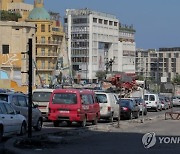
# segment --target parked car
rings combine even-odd
[[[145,99],[143,99],[140,97],[134,97],[134,98],[136,102],[140,108],[140,112],[141,114],[144,113],[142,114],[147,115],[147,106],[144,100]]]
[[[28,96],[22,93],[10,92],[6,92],[8,93],[0,93],[0,100],[6,101],[7,103],[11,104],[14,109],[18,112],[24,116],[27,120],[28,122]],[[38,109],[36,105],[33,105],[32,108],[32,124],[33,128],[37,131],[40,131],[42,127],[43,120],[42,115],[39,109]]]
[[[51,95],[54,89],[36,89],[34,90],[33,91],[32,98],[33,102],[36,106],[37,103],[39,109],[41,112],[44,119],[47,120],[48,118],[48,106],[50,98]]]
[[[162,110],[162,106],[160,102],[159,96],[160,95],[156,94],[148,93],[150,94],[145,94],[144,97],[145,102],[147,106],[148,111],[150,109],[152,109],[158,112],[160,110]]]
[[[1,101],[0,99],[0,141],[1,141],[3,137],[16,134],[24,135],[26,132],[27,126],[27,122],[25,117],[19,114],[15,111],[11,105],[4,101]]]
[[[180,96],[175,96],[171,99],[173,99],[173,106],[180,106]]]
[[[171,108],[173,107],[172,100],[170,97],[166,96],[165,95],[165,100],[168,104],[168,107]]]
[[[87,121],[92,122],[92,124],[97,124],[98,121],[100,117],[100,107],[95,94],[94,91],[90,90],[69,89],[68,89],[55,89],[51,95],[49,105],[49,110],[48,119],[52,121],[55,127],[59,126],[59,122],[66,121],[70,126],[72,122],[77,122],[83,127],[85,127]]]
[[[140,108],[137,103],[136,103],[134,99],[128,98],[125,98],[121,99],[117,102],[120,103],[121,109],[120,114],[121,112],[121,117],[124,118],[130,119],[135,118],[139,118],[140,112]]]
[[[169,109],[169,105],[168,102],[164,96],[160,96],[159,99],[163,110]]]
[[[100,119],[105,119],[110,121],[111,122],[112,122],[114,118],[118,118],[119,112],[119,104],[117,104],[118,98],[116,94],[115,93],[99,92],[95,92],[100,106]]]

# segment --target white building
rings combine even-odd
[[[87,9],[82,9],[78,10],[74,9],[67,9],[66,14],[64,19],[66,36],[68,40],[68,50],[69,56],[71,60],[71,64],[74,71],[76,71],[75,79],[88,80],[92,82],[96,82],[96,72],[100,70],[105,71],[106,69],[106,63],[113,59],[114,61],[112,67],[112,71],[126,71],[131,73],[135,73],[135,47],[134,36],[135,30],[132,31],[132,27],[128,27],[120,29],[119,25],[119,20],[113,15],[105,13],[98,12]],[[130,58],[126,57],[130,56]]]
[[[119,34],[118,51],[119,51],[118,56],[119,54],[118,61],[118,71],[122,72],[131,73],[135,73],[135,55],[136,51],[135,34],[135,29],[134,31],[133,26],[121,25],[120,23],[119,30]]]

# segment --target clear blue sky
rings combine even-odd
[[[76,8],[74,9],[88,8],[96,11],[103,12],[115,15],[119,19],[121,23],[129,25],[133,24],[136,31],[135,40],[136,38],[136,44],[137,48],[145,48],[143,49],[155,48],[157,49],[163,47],[180,47],[180,0],[44,0],[45,8],[48,10],[54,11],[60,13],[62,22],[65,13],[65,9],[71,9]],[[25,0],[25,2],[33,4],[34,0]]]

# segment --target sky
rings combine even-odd
[[[65,9],[77,9],[88,8],[95,11],[107,13],[111,14],[116,16],[122,24],[132,25],[136,31],[135,38],[137,48],[150,49],[158,49],[164,47],[170,48],[171,47],[180,47],[180,0],[44,0],[44,6],[48,11],[52,11],[60,13],[62,23],[63,22],[63,18],[65,14]],[[26,0],[24,1],[30,4],[33,4],[34,0]]]

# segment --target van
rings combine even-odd
[[[110,120],[108,121],[113,122],[114,117],[115,118],[117,119],[119,115],[119,104],[117,104],[118,98],[118,97],[115,93],[99,92],[95,92],[98,99],[98,100],[100,107],[100,119]]]
[[[147,106],[147,109],[154,109],[155,111],[162,110],[162,106],[160,102],[160,99],[158,94],[153,94],[149,93],[151,94],[145,94],[144,97],[145,102]]]
[[[48,106],[50,98],[51,95],[54,89],[35,89],[34,91],[33,89],[32,99],[34,104],[37,104],[40,111],[41,111],[43,118],[44,119],[48,119]]]
[[[72,122],[78,122],[82,127],[86,127],[86,122],[92,122],[92,124],[96,125],[100,117],[100,108],[95,93],[91,90],[68,89],[57,89],[52,92],[52,93],[50,98],[49,107],[48,119],[52,121],[55,127],[58,127],[60,122],[65,121],[69,124],[70,126]]]

